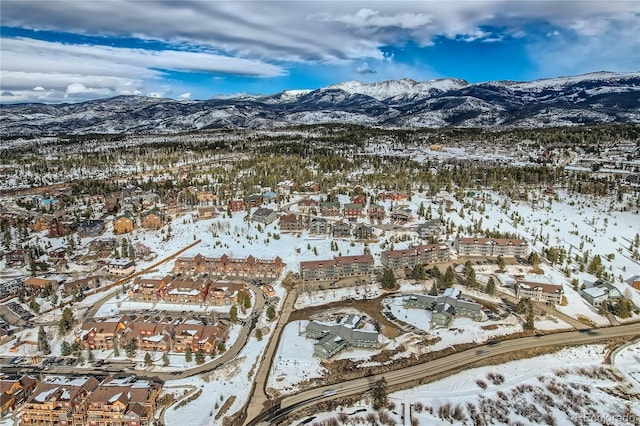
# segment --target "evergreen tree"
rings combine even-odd
[[[383,288],[387,289],[391,289],[395,287],[396,285],[396,278],[394,274],[392,269],[389,268],[385,268],[381,281],[381,284]]]
[[[136,339],[131,339],[126,343],[125,348],[125,352],[126,356],[130,358],[134,356],[137,348],[137,344],[135,340]]]
[[[205,358],[203,350],[199,348],[196,352],[195,355],[195,360],[196,364],[200,365],[204,363],[205,362]]]
[[[273,321],[274,320],[276,316],[276,312],[275,308],[271,305],[269,305],[266,312],[267,318],[269,321]]]
[[[496,288],[495,281],[493,277],[490,277],[486,286],[486,290],[485,288],[486,293],[490,295],[494,295],[495,293]]]
[[[384,377],[381,377],[377,382],[376,380],[373,390],[373,408],[377,411],[382,408],[386,407],[388,401],[387,390],[387,383]]]

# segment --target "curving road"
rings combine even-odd
[[[347,381],[337,384],[315,388],[285,397],[275,403],[273,410],[265,411],[248,422],[249,425],[272,424],[277,420],[287,414],[304,408],[311,407],[321,401],[363,393],[369,391],[375,382],[383,376],[390,387],[428,378],[466,366],[487,358],[516,351],[548,346],[561,346],[591,343],[617,337],[640,335],[640,327],[638,323],[630,324],[593,330],[574,331],[502,341],[497,343],[480,346],[421,364],[392,371],[379,375],[366,377]]]

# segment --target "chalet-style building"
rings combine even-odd
[[[309,228],[309,232],[312,234],[322,235],[327,233],[329,225],[327,220],[321,217],[314,217],[310,219]]]
[[[260,207],[253,213],[252,218],[253,221],[261,223],[267,225],[271,223],[276,220],[277,214],[274,210],[267,208]]]
[[[121,276],[127,276],[133,274],[135,271],[135,262],[130,260],[124,259],[117,259],[111,261],[107,266],[108,274],[112,275]]]
[[[290,214],[282,215],[279,219],[279,223],[281,231],[300,231],[306,229],[306,218],[302,215],[297,215],[292,213]]]
[[[61,216],[53,218],[50,222],[49,227],[49,238],[56,238],[65,236],[69,233],[68,228],[71,222],[65,221]]]
[[[6,377],[0,378],[0,415],[3,417],[11,412],[14,412],[30,395],[37,385],[38,381],[35,377],[27,375],[22,375],[24,376],[12,378]]]
[[[176,259],[173,270],[174,274],[181,274],[189,276],[200,275],[206,275],[210,277],[225,278],[251,278],[276,279],[283,270],[285,265],[280,257],[272,259],[260,259],[249,256],[246,258],[231,258],[225,254],[219,257],[206,257],[199,254],[192,257],[180,257]]]
[[[198,207],[197,208],[197,219],[200,220],[205,220],[214,218],[218,216],[218,211],[216,206],[200,206]]]
[[[314,345],[314,355],[322,359],[328,359],[340,352],[346,349],[354,347],[359,348],[379,348],[378,333],[374,331],[359,330],[360,318],[354,315],[349,315],[342,320],[341,323],[333,325],[310,321],[305,330],[306,337],[319,340]]]
[[[499,256],[508,257],[527,257],[529,254],[529,246],[526,240],[522,239],[504,239],[482,238],[472,238],[458,238],[455,243],[458,252],[460,256],[478,256],[495,257]]]
[[[363,223],[362,223],[355,225],[354,231],[354,235],[356,239],[361,240],[369,240],[371,239],[373,235],[373,231],[372,227]]]
[[[610,301],[619,301],[623,296],[617,287],[610,283],[600,280],[591,286],[582,290],[582,297],[593,306],[598,307],[603,304]]]
[[[95,377],[81,376],[68,377],[58,376],[51,376],[46,378],[38,384],[23,407],[20,421],[21,425],[61,425],[78,426],[87,424],[86,411],[86,403],[90,395],[97,387],[99,383]]]
[[[529,275],[525,276],[516,276],[515,294],[519,299],[528,298],[534,302],[539,302],[557,304],[562,303],[563,289],[562,285],[554,284],[545,276],[537,275]]]
[[[121,215],[114,220],[113,225],[114,234],[123,234],[132,232],[135,228],[136,224],[134,219],[127,215]]]
[[[133,300],[149,301],[153,301],[153,302],[161,300],[161,294],[167,284],[172,281],[172,277],[168,275],[162,278],[156,278],[136,277],[133,282],[133,284],[128,292],[129,297]]]
[[[389,217],[390,215],[391,220],[398,223],[406,223],[410,221],[412,217],[411,212],[411,210],[407,209],[396,209],[391,211]]]
[[[340,202],[331,202],[327,201],[325,202],[321,202],[319,206],[322,217],[340,217]]]
[[[11,268],[19,268],[23,267],[28,263],[29,257],[28,250],[24,249],[18,249],[10,251],[6,254],[6,267]]]
[[[118,379],[109,377],[99,384],[89,397],[86,404],[86,425],[92,426],[120,425],[125,426],[148,426],[154,423],[154,415],[157,408],[156,401],[162,389],[159,384],[144,380],[140,380],[132,376]]]
[[[208,291],[209,281],[205,279],[195,279],[181,277],[177,277],[165,285],[161,291],[160,295],[160,299],[169,303],[192,304],[199,304],[204,303]]]
[[[432,219],[418,225],[417,230],[418,235],[422,239],[427,239],[431,237],[436,237],[442,234],[443,230],[443,227],[440,219]]]
[[[374,270],[374,261],[372,255],[361,255],[357,256],[339,256],[332,259],[300,262],[300,270],[301,278],[305,281],[330,281],[355,276],[364,276],[371,275]]]
[[[392,269],[412,268],[419,264],[426,265],[431,263],[444,262],[450,260],[450,253],[447,244],[431,244],[425,245],[414,246],[407,249],[385,251],[381,253],[381,262],[384,267]]]
[[[303,214],[310,214],[317,215],[319,208],[319,202],[313,199],[306,198],[301,200],[297,202],[298,211]]]
[[[165,220],[163,214],[157,211],[149,211],[141,214],[141,227],[146,229],[150,229],[157,230],[164,226]]]
[[[264,202],[264,197],[260,194],[254,194],[248,196],[244,198],[244,202],[245,206],[247,206],[251,208],[261,206]]]
[[[356,203],[351,203],[343,205],[343,214],[345,218],[349,220],[354,221],[360,218],[364,217],[364,208],[362,204]]]
[[[383,206],[376,204],[370,204],[369,208],[368,209],[368,216],[371,221],[376,220],[381,220],[385,219],[386,215],[385,209]]]
[[[350,223],[345,221],[339,221],[341,222],[337,222],[333,225],[332,234],[334,238],[349,238],[351,235],[351,230],[352,228]]]
[[[460,299],[461,292],[457,289],[451,288],[446,288],[443,293],[437,296],[425,295],[410,295],[405,301],[405,308],[427,309],[432,311],[432,322],[438,326],[447,326],[453,316],[467,317],[477,321],[485,319],[481,304],[467,301]]]
[[[232,212],[239,212],[244,211],[245,207],[244,201],[242,200],[230,200],[228,203],[228,209]]]
[[[65,297],[73,295],[81,291],[87,291],[90,289],[99,287],[100,283],[100,276],[89,276],[87,277],[62,283],[62,292]]]
[[[81,238],[94,237],[98,237],[104,230],[105,226],[103,220],[97,219],[95,220],[84,220],[79,223],[78,230],[78,234]]]
[[[32,277],[28,277],[24,282],[24,286],[26,291],[30,294],[38,294],[45,291],[53,292],[57,290],[59,284],[58,280],[50,278]]]

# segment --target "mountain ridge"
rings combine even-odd
[[[391,80],[369,83],[355,81],[345,82],[313,90],[291,90],[269,95],[250,95],[224,96],[203,100],[179,100],[134,96],[119,96],[71,104],[0,104],[0,134],[13,136],[97,133],[163,133],[215,128],[274,128],[300,124],[345,123],[399,127],[544,127],[587,124],[640,122],[640,72],[626,73],[598,72],[575,76],[559,77],[526,82],[502,81],[471,83],[453,78],[430,80],[419,82],[409,79]]]

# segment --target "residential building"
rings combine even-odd
[[[56,238],[65,236],[68,232],[68,227],[71,222],[65,221],[61,216],[53,218],[50,222],[49,227],[49,238]]]
[[[306,198],[301,200],[297,202],[298,207],[298,211],[303,214],[312,214],[314,215],[318,213],[319,207],[319,203],[317,200]]]
[[[62,291],[65,297],[73,295],[81,291],[84,292],[90,289],[99,287],[100,283],[100,279],[99,276],[89,276],[87,277],[62,283],[63,288]]]
[[[314,345],[314,354],[322,359],[328,359],[332,357],[343,350],[354,347],[359,348],[379,348],[378,333],[374,331],[367,331],[357,329],[360,324],[360,320],[358,316],[350,315],[339,324],[332,325],[320,323],[315,321],[310,321],[305,330],[306,337],[319,340]]]
[[[331,281],[353,276],[362,276],[372,274],[374,269],[374,261],[372,255],[361,255],[359,256],[338,256],[328,260],[306,261],[300,262],[300,270],[301,276],[304,281]]]
[[[164,226],[165,220],[163,214],[158,211],[154,211],[152,210],[141,214],[141,226],[146,229],[150,229],[157,230]]]
[[[28,293],[33,294],[37,294],[44,291],[55,292],[57,289],[59,284],[57,279],[50,278],[34,277],[28,277],[24,282],[25,289]]]
[[[385,208],[383,206],[376,204],[370,204],[368,211],[368,216],[371,221],[376,220],[383,220],[386,216]]]
[[[446,326],[454,316],[467,317],[477,321],[485,319],[482,305],[477,303],[466,301],[460,299],[461,294],[460,290],[453,288],[446,288],[444,292],[437,296],[425,295],[409,295],[405,301],[405,308],[427,309],[432,311],[432,324],[439,326]]]
[[[328,230],[328,222],[325,218],[319,217],[312,217],[309,224],[309,232],[312,234],[326,234]]]
[[[24,266],[28,263],[29,257],[28,250],[22,249],[15,249],[17,250],[12,250],[6,253],[6,267],[11,268],[19,268]]]
[[[265,224],[266,225],[271,223],[277,219],[277,213],[273,210],[268,208],[264,208],[260,207],[253,213],[252,218],[253,221]]]
[[[359,240],[369,240],[371,239],[373,235],[373,231],[372,227],[363,223],[362,223],[355,225],[354,232],[354,236]]]
[[[405,249],[387,251],[381,252],[381,262],[384,267],[393,269],[412,268],[419,264],[426,265],[432,263],[445,262],[450,259],[450,253],[447,244],[441,243],[439,244],[432,244],[415,246]]]
[[[264,200],[263,196],[260,194],[254,194],[248,196],[244,198],[244,205],[250,207],[250,208],[255,207],[257,207],[263,204]]]
[[[27,375],[13,378],[5,377],[0,378],[0,416],[4,417],[7,414],[16,410],[16,408],[26,400],[37,385],[38,381],[35,377]]]
[[[135,262],[130,260],[124,259],[117,259],[111,261],[107,266],[108,273],[111,275],[122,276],[127,276],[133,274],[135,271]]]
[[[157,407],[156,402],[162,387],[157,383],[139,379],[133,376],[117,379],[110,377],[101,382],[88,398],[86,405],[86,421],[88,426],[148,426],[154,423],[154,415]]]
[[[325,202],[321,202],[319,206],[322,217],[340,217],[340,202],[331,202],[327,201]]]
[[[412,217],[410,209],[395,209],[390,212],[390,217],[392,221],[400,223],[405,223],[411,220]]]
[[[360,218],[364,217],[364,208],[362,204],[356,203],[348,203],[343,206],[343,214],[345,218],[349,220],[354,221]]]
[[[230,200],[228,203],[228,209],[232,212],[237,212],[244,211],[245,207],[244,202],[243,200]]]
[[[23,407],[20,421],[21,425],[48,425],[71,426],[87,424],[85,405],[90,395],[97,387],[99,383],[96,378],[87,376],[73,377],[49,376],[39,383]]]
[[[598,307],[604,303],[610,301],[616,301],[622,298],[622,294],[617,287],[610,283],[605,282],[601,280],[599,280],[591,286],[582,290],[582,297],[593,306]]]
[[[198,206],[197,209],[197,219],[200,220],[205,220],[217,217],[218,215],[218,211],[216,206]]]
[[[250,256],[246,258],[231,258],[225,254],[219,257],[206,257],[199,254],[192,257],[180,257],[176,259],[173,270],[174,274],[182,274],[191,276],[196,275],[208,275],[209,277],[251,278],[274,279],[278,277],[284,268],[285,265],[280,257],[276,257],[272,259],[261,259]]]
[[[78,227],[78,234],[81,238],[94,237],[98,237],[104,230],[105,225],[103,220],[97,219],[95,220],[85,220],[81,221]]]
[[[292,213],[290,214],[280,216],[279,221],[280,229],[283,231],[300,231],[305,229],[306,225],[306,218],[302,215],[297,215]]]
[[[437,237],[443,233],[443,227],[440,219],[432,219],[418,225],[417,230],[418,235],[422,239],[427,239],[431,237]]]
[[[132,232],[135,228],[136,224],[135,225],[135,220],[131,217],[127,215],[121,215],[116,218],[113,223],[113,229],[115,234],[123,234]]]
[[[332,233],[334,238],[347,238],[351,237],[351,230],[352,228],[350,223],[345,221],[339,221],[334,224],[333,227]]]
[[[527,241],[523,239],[504,239],[482,238],[472,238],[458,238],[455,243],[458,252],[460,256],[476,256],[495,257],[499,256],[508,257],[527,257],[529,254],[529,247]]]
[[[529,275],[525,276],[515,277],[517,282],[515,287],[516,295],[519,299],[524,298],[528,298],[533,301],[546,303],[559,304],[562,302],[563,293],[563,289],[562,285],[553,284],[546,276],[540,275]]]

